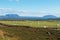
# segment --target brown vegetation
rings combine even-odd
[[[0,30],[1,34],[0,35],[3,36],[10,38],[10,40],[57,40],[57,30],[54,29],[56,28],[34,28],[27,26],[28,27],[24,26],[21,27],[21,26],[16,27],[18,26],[6,25],[5,24],[3,25],[4,24],[0,25],[1,32]]]

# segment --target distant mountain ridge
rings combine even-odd
[[[43,18],[56,18],[56,16],[52,15],[47,15],[43,16]]]
[[[31,17],[27,16],[23,17],[25,16],[20,16],[16,14],[7,14],[4,16],[0,16],[0,20],[44,20],[53,19],[57,20],[55,19],[60,19],[60,18],[57,17],[53,15],[46,15],[42,17]]]

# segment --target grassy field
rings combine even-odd
[[[6,33],[6,36],[4,36],[5,37],[5,39],[1,39],[1,37],[0,37],[0,40],[5,40],[6,39],[7,40],[9,39],[9,40],[57,40],[56,36],[58,32],[60,33],[60,31],[57,31],[57,30],[50,30],[50,29],[40,29],[40,28],[26,28],[26,27],[16,27],[16,28],[15,27],[0,27],[0,30],[3,30],[3,31],[8,32]],[[52,34],[49,34],[48,32],[52,33]],[[8,34],[7,34],[8,33]],[[1,34],[0,34],[1,35]]]
[[[0,26],[0,30],[2,30],[2,32],[6,32],[6,33],[4,33],[4,39],[1,38],[2,36],[0,37],[0,40],[57,40],[58,38],[57,37],[58,34],[60,35],[59,33],[60,33],[60,30],[54,30],[54,29],[51,30],[51,29],[44,29],[44,28],[40,28],[44,26],[47,26],[47,27],[56,27],[56,24],[60,24],[60,21],[0,21],[0,23],[7,24],[7,25],[23,25],[23,26],[31,26],[29,28],[28,27],[2,27],[4,25]],[[37,28],[34,28],[34,27],[37,27]],[[2,34],[0,34],[1,36]],[[59,26],[60,26],[60,25]],[[0,33],[1,33],[1,32]]]
[[[20,25],[33,27],[45,27],[43,26],[49,27],[59,27],[60,25],[58,26],[56,25],[59,24],[60,24],[60,21],[0,21],[0,23],[6,24],[9,25]]]

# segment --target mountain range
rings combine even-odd
[[[59,20],[60,18],[57,17],[53,15],[46,15],[42,17],[34,17],[24,16],[20,16],[16,14],[7,14],[3,16],[0,16],[0,20]]]

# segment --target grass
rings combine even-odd
[[[56,27],[58,23],[59,24],[60,24],[60,21],[0,21],[0,23],[3,23],[9,25],[20,25],[33,27],[45,27],[43,26],[52,27]],[[59,26],[60,26],[60,25],[59,25]]]
[[[6,40],[7,38],[11,40],[48,40],[49,39],[49,40],[57,40],[57,39],[55,35],[57,35],[57,33],[56,32],[57,30],[46,30],[46,29],[41,29],[40,28],[38,29],[38,28],[26,28],[26,27],[19,27],[20,28],[16,27],[15,29],[14,27],[6,27],[6,28],[5,27],[0,27],[0,30],[2,30],[9,33],[10,36],[8,36],[6,37]],[[52,33],[51,35],[48,35],[47,32],[49,32]],[[10,37],[10,36],[13,36],[13,37]],[[46,39],[47,37],[48,39]],[[18,30],[17,30],[18,29]],[[53,34],[53,35],[52,34]],[[52,38],[51,37],[52,37]],[[18,38],[19,38],[19,39]]]
[[[45,29],[38,28],[41,27],[45,26],[52,27],[56,27],[56,23],[57,24],[60,24],[60,21],[0,21],[0,23],[6,24],[9,25],[18,25],[31,26],[31,29],[29,26],[29,28],[23,27],[0,27],[0,30],[2,30],[9,33],[9,34],[6,38],[6,39],[15,40],[57,40],[56,35],[58,35],[59,32],[60,34],[60,30],[57,30]],[[50,36],[47,32],[50,32],[51,34]],[[33,27],[39,27],[37,28],[32,28]],[[1,38],[0,40],[2,40]],[[60,25],[59,25],[59,26],[60,26]]]

